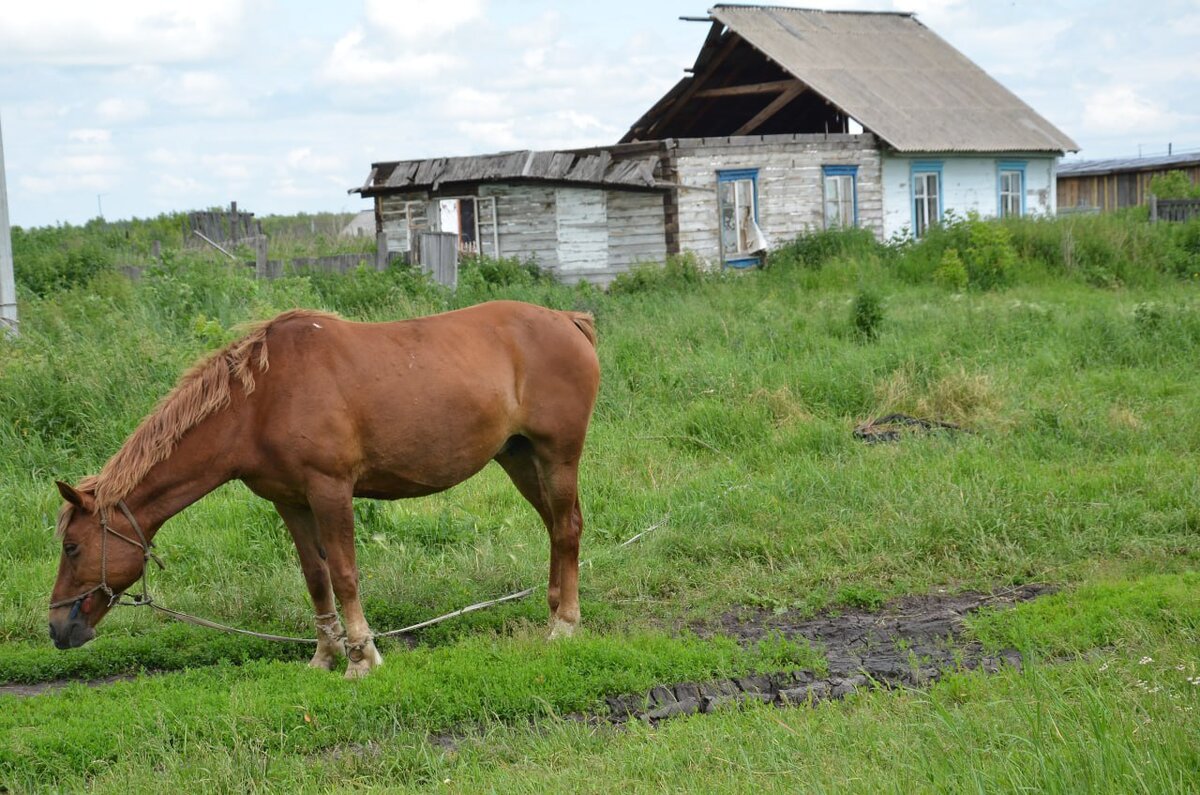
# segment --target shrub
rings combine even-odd
[[[968,272],[956,248],[949,248],[944,251],[939,265],[933,274],[933,279],[936,284],[957,292],[961,292],[967,288],[969,281]]]
[[[1148,192],[1162,199],[1173,199],[1200,198],[1200,183],[1194,184],[1185,172],[1180,170],[1174,170],[1164,174],[1156,175],[1151,178]]]
[[[804,234],[777,249],[770,254],[768,261],[772,267],[801,267],[818,269],[831,260],[842,258],[881,256],[888,251],[876,239],[869,229],[851,227],[817,231]]]
[[[461,259],[459,267],[459,283],[469,287],[523,286],[554,281],[552,273],[540,268],[534,259],[521,260],[516,257],[507,257],[498,259],[482,256],[472,256]]]
[[[852,306],[852,320],[855,330],[863,337],[867,339],[875,339],[878,335],[880,326],[883,320],[883,313],[881,300],[874,292],[868,289],[863,289],[857,295]]]
[[[628,294],[664,290],[682,290],[697,286],[703,282],[706,275],[695,255],[690,252],[678,255],[670,255],[662,265],[648,263],[637,265],[629,271],[619,274],[609,286],[609,292],[613,294]]]

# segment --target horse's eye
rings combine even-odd
[[[71,556],[75,556],[79,551],[78,545],[71,543],[66,543],[63,548],[66,555]]]

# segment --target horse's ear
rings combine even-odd
[[[71,486],[61,481],[56,480],[55,483],[63,499],[69,503],[79,508],[84,508],[84,498],[78,491]]]

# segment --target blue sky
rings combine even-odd
[[[360,209],[366,204],[345,190],[363,182],[372,161],[531,148],[595,145],[614,142],[691,64],[708,26],[676,19],[681,15],[704,15],[708,4],[678,0],[613,0],[603,3],[538,0],[368,0],[334,3],[239,0],[4,1],[0,8],[0,110],[12,223],[25,226],[89,220],[102,208],[113,219],[237,202],[257,214]],[[1200,0],[1164,0],[1154,3],[1003,0],[811,0],[802,7],[914,10],[920,19],[1074,138],[1088,158],[1200,148]]]

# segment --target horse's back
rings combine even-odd
[[[437,490],[454,484],[476,472],[516,434],[560,438],[571,448],[581,447],[598,388],[599,369],[590,317],[517,302],[494,302],[427,317],[386,323],[358,323],[325,316],[290,317],[268,336],[270,362],[259,414],[271,427],[263,429],[276,455],[317,459],[316,465],[330,470],[353,471],[379,493]]]

